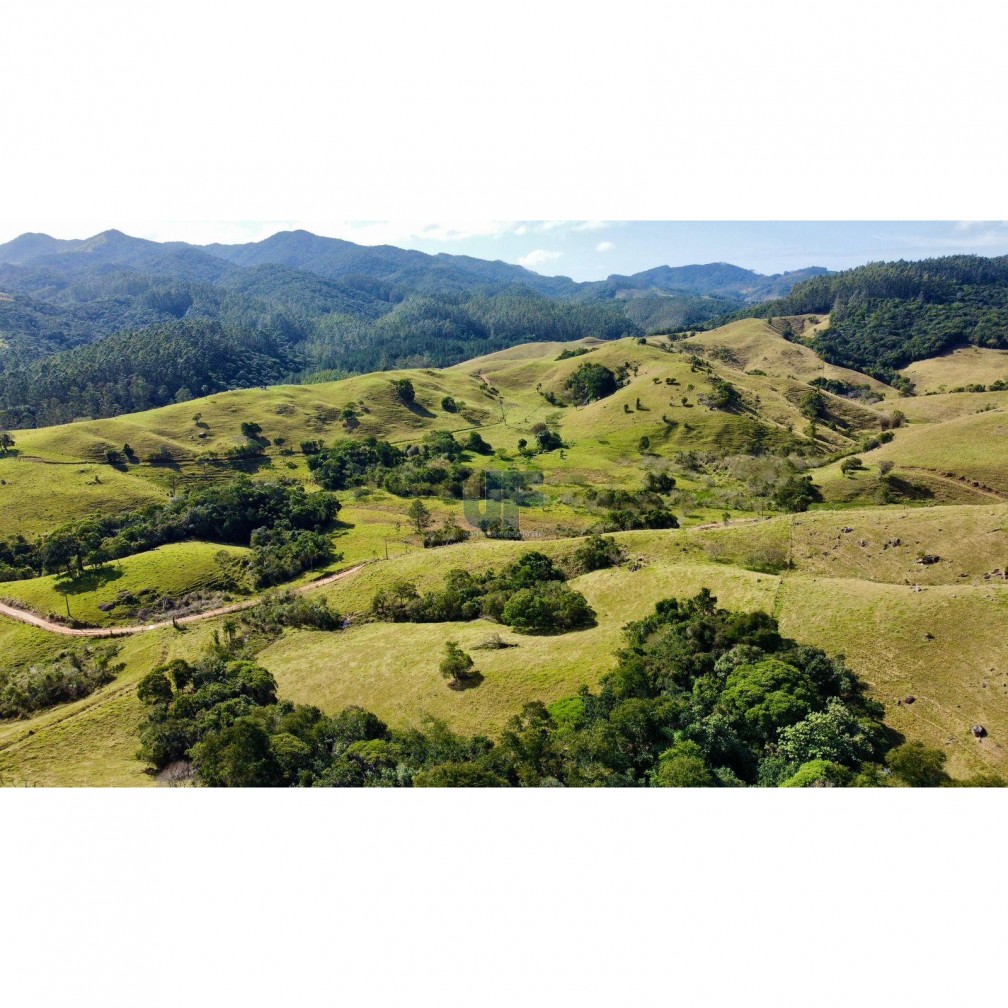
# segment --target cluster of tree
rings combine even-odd
[[[735,298],[701,295],[652,294],[625,299],[623,303],[627,317],[637,324],[647,335],[663,335],[675,333],[697,326],[701,326],[723,316],[736,312],[743,307],[744,301]]]
[[[470,533],[459,526],[454,516],[448,515],[440,528],[429,530],[424,535],[423,542],[424,548],[433,548],[461,543],[469,538]],[[416,501],[422,505],[422,502]]]
[[[317,366],[363,372],[400,367],[442,367],[514,345],[539,340],[572,341],[589,335],[609,340],[641,332],[626,316],[620,304],[595,301],[580,303],[556,299],[519,286],[491,293],[456,292],[449,290],[410,293],[379,318],[373,320],[338,313],[319,319],[306,350]]]
[[[577,347],[575,348],[566,348],[560,351],[554,361],[562,361],[590,353],[595,348],[589,347]]]
[[[713,374],[710,380],[710,390],[702,393],[698,396],[698,402],[713,410],[731,410],[737,407],[741,400],[737,388],[729,382]]]
[[[913,262],[879,262],[827,276],[815,277],[795,286],[787,296],[747,312],[762,317],[816,313],[830,313],[830,327],[816,334],[814,348],[828,362],[859,370],[891,383],[898,383],[897,370],[914,361],[928,358],[962,345],[996,348],[1008,348],[1008,257],[987,258],[959,255]]]
[[[819,377],[812,380],[809,384],[832,394],[846,398],[855,399],[869,404],[881,401],[885,397],[880,393],[876,391],[867,383],[853,383],[833,378]]]
[[[534,551],[523,554],[518,560],[499,571],[476,574],[463,570],[449,570],[443,587],[422,593],[412,582],[403,581],[377,593],[372,602],[372,611],[378,618],[395,622],[434,622],[467,621],[482,617],[493,619],[522,631],[533,633],[551,633],[564,632],[595,625],[595,614],[581,593],[566,586],[566,574],[544,554]]]
[[[249,564],[249,570],[256,588],[268,587],[290,581],[306,571],[315,569],[341,557],[333,552],[330,538],[323,533],[309,530],[295,530],[281,524],[268,528],[257,528],[251,536],[252,555]]]
[[[790,513],[797,513],[807,511],[810,505],[822,501],[822,495],[818,488],[814,485],[810,476],[793,474],[777,482],[773,487],[771,493],[771,500],[774,506],[782,511]]]
[[[615,338],[640,332],[618,302],[570,299],[577,285],[536,275],[518,268],[470,260],[463,269],[440,263],[390,262],[380,266],[370,252],[361,261],[362,273],[347,274],[341,266],[335,278],[308,271],[311,267],[332,268],[328,256],[292,257],[306,269],[278,263],[232,263],[199,250],[129,247],[132,240],[121,234],[103,242],[101,255],[66,253],[15,266],[0,264],[0,288],[13,296],[0,303],[0,325],[7,341],[6,374],[0,382],[0,408],[7,410],[12,426],[28,426],[140,410],[224,389],[273,383],[312,371],[359,373],[404,366],[441,366],[531,340],[571,340],[591,336]]]
[[[615,393],[619,387],[619,378],[609,367],[592,362],[584,362],[567,379],[565,386],[575,404],[582,405],[607,397]]]
[[[678,519],[661,498],[661,493],[669,491],[647,489],[632,491],[590,488],[585,495],[590,504],[603,510],[600,526],[601,530],[608,532],[638,529],[674,529],[679,527]],[[653,487],[661,487],[669,485],[657,474],[651,481]]]
[[[589,688],[551,705],[528,703],[495,741],[484,736],[462,737],[432,719],[420,729],[394,730],[363,708],[351,707],[334,716],[277,699],[277,685],[268,671],[217,646],[194,664],[178,660],[154,669],[137,687],[146,715],[140,730],[141,757],[160,770],[179,760],[191,762],[199,782],[212,786],[615,786],[732,787],[755,786],[939,786],[953,784],[1004,785],[995,774],[954,782],[944,770],[944,754],[917,743],[905,743],[881,722],[882,710],[842,660],[782,636],[776,620],[765,613],[734,613],[719,609],[706,589],[690,600],[663,600],[652,615],[627,627],[616,667],[593,693]],[[451,684],[475,675],[472,658],[450,641],[440,668]]]
[[[241,613],[241,623],[252,631],[269,638],[275,637],[285,628],[304,628],[325,631],[341,630],[343,623],[342,615],[331,609],[325,597],[300,594],[290,590],[266,594],[257,604]]]
[[[326,448],[316,448],[307,458],[308,465],[316,481],[327,490],[340,490],[371,483],[399,496],[440,496],[460,498],[465,494],[465,482],[474,474],[472,468],[463,462],[467,450],[484,453],[493,449],[474,431],[465,445],[458,444],[449,432],[430,432],[420,443],[403,449],[370,436],[360,440],[343,439]]]
[[[101,564],[169,543],[193,539],[252,546],[253,534],[260,530],[263,557],[261,569],[264,574],[297,556],[305,558],[319,555],[319,542],[299,539],[299,533],[320,533],[332,525],[341,507],[335,495],[325,492],[307,493],[301,485],[293,482],[260,482],[241,476],[222,484],[186,488],[166,503],[85,520],[62,526],[33,543],[19,537],[0,542],[0,562],[7,565],[6,573],[22,578],[44,573],[80,574],[87,566]],[[281,530],[292,539],[283,545],[266,534]],[[291,553],[284,562],[277,558],[288,547]]]
[[[0,718],[23,718],[50,707],[86,697],[102,686],[112,681],[126,666],[115,661],[120,649],[116,646],[103,646],[62,653],[50,662],[29,666],[21,666],[6,672],[0,672]]]

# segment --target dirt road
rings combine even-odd
[[[171,619],[140,625],[100,628],[72,628],[50,620],[31,612],[0,602],[0,614],[23,623],[65,636],[101,638],[128,636],[173,626]],[[257,604],[261,600],[256,598],[202,612],[177,618],[174,623],[185,625],[245,610]],[[298,594],[306,594],[353,575],[360,571],[366,564],[361,563],[342,571],[337,572],[295,589]]]

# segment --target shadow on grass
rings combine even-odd
[[[474,671],[465,675],[465,678],[455,679],[449,682],[449,688],[456,691],[461,691],[478,687],[483,682],[485,677],[479,671]]]
[[[420,404],[414,401],[413,403],[403,404],[415,415],[425,418],[431,418],[435,417],[435,414]]]
[[[86,594],[122,577],[124,572],[120,569],[109,566],[88,570],[72,577],[61,576],[54,584],[55,590],[61,594],[68,595],[77,595]]]
[[[925,486],[907,481],[899,477],[890,474],[888,477],[888,482],[891,489],[906,499],[911,500],[928,500],[934,498],[934,493]]]

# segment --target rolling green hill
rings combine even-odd
[[[432,715],[460,732],[498,735],[527,701],[553,704],[599,682],[614,667],[623,627],[668,598],[685,599],[708,587],[728,609],[771,612],[787,635],[845,658],[884,710],[893,731],[943,750],[953,775],[1008,769],[1001,640],[1008,594],[1008,460],[1002,448],[1008,392],[904,396],[873,377],[823,362],[794,331],[818,332],[823,318],[793,317],[787,339],[774,322],[747,319],[685,339],[664,337],[526,343],[447,367],[393,371],[313,384],[226,391],[140,413],[13,432],[14,444],[0,463],[6,505],[0,517],[0,541],[34,541],[86,519],[156,505],[244,473],[260,484],[289,480],[320,490],[318,460],[334,445],[388,442],[406,461],[391,470],[372,469],[335,491],[343,507],[328,534],[342,567],[366,561],[364,569],[312,593],[349,621],[342,631],[311,628],[245,629],[257,662],[275,676],[282,697],[333,713],[358,704],[404,731]],[[227,616],[165,629],[115,640],[123,670],[88,696],[0,724],[0,776],[6,783],[141,784],[155,781],[135,755],[142,710],[134,688],[153,667],[175,657],[191,658],[226,631]],[[522,635],[491,620],[391,624],[372,615],[372,598],[407,581],[432,591],[454,570],[496,571],[535,548],[568,568],[587,530],[608,528],[623,557],[615,566],[570,576],[596,614],[596,626],[549,635]],[[221,602],[219,544],[204,540],[174,543],[109,561],[96,560],[72,581],[53,572],[0,584],[0,595],[44,615],[66,611],[83,624],[113,629],[143,618],[126,596],[164,608],[185,599],[198,609]],[[522,542],[489,539],[468,520],[461,498],[448,491],[420,494],[435,529],[450,517],[471,535],[460,544],[426,549],[409,513],[414,497],[396,492],[388,474],[420,472],[419,456],[435,468],[458,464],[472,476],[490,468],[542,475],[541,498],[520,509]],[[0,676],[56,662],[81,644],[0,616]],[[437,666],[447,640],[456,640],[476,660],[483,679],[475,689],[448,690]],[[640,521],[641,497],[675,516],[680,527],[620,530],[611,525],[617,512]],[[575,390],[587,364],[614,377],[608,393],[579,404]],[[784,489],[807,475],[819,492],[809,510],[792,513]],[[455,463],[429,452],[446,432],[463,448]],[[478,649],[495,632],[514,647]],[[408,378],[414,397],[405,402],[394,382]],[[475,431],[484,447],[466,447]]]

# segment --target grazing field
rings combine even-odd
[[[1008,351],[969,346],[956,349],[949,353],[912,363],[899,373],[913,382],[919,394],[934,392],[949,392],[956,388],[972,385],[988,385],[997,381],[1008,381]]]

